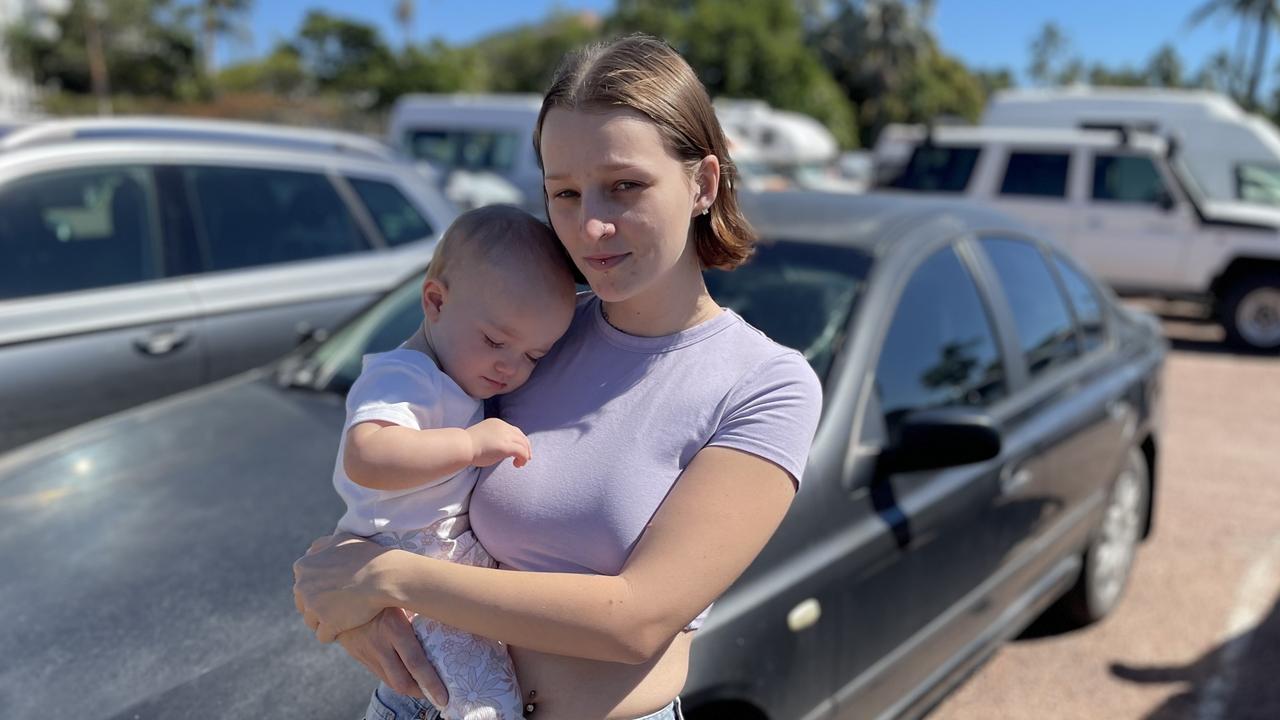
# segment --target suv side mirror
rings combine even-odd
[[[988,415],[972,408],[949,407],[913,412],[906,416],[897,427],[893,439],[881,455],[882,469],[892,473],[909,472],[938,469],[976,463],[998,457],[1002,447],[1002,438]]]
[[[1163,211],[1168,212],[1173,210],[1176,206],[1176,201],[1167,189],[1161,189],[1156,199],[1156,203]]]

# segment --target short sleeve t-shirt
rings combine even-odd
[[[467,468],[448,478],[423,478],[423,484],[406,490],[386,491],[363,487],[350,480],[344,470],[345,435],[348,429],[361,422],[376,420],[414,429],[469,427],[482,419],[483,409],[480,402],[469,396],[426,355],[416,350],[400,348],[388,352],[364,356],[361,373],[348,393],[346,401],[347,415],[334,472],[333,485],[348,507],[338,524],[338,530],[368,536],[381,532],[401,532],[428,527],[440,520],[465,514],[478,474],[477,468]]]
[[[603,317],[599,300],[587,294],[581,300],[568,333],[539,364],[526,386],[498,400],[499,416],[524,431],[532,443],[532,462],[517,470],[509,460],[484,471],[471,501],[471,526],[482,544],[505,567],[522,570],[616,575],[679,475],[704,446],[722,446],[749,452],[776,464],[800,482],[821,410],[821,385],[800,353],[775,343],[730,310],[690,329],[664,337],[637,337],[616,330]]]

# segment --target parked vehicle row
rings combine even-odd
[[[352,135],[226,122],[124,119],[48,122],[18,130],[0,140],[0,332],[0,451],[102,415],[249,369],[280,357],[310,335],[325,333],[429,260],[435,238],[452,219],[455,209],[386,146]]]
[[[824,383],[825,407],[801,489],[780,531],[717,606],[696,640],[684,706],[690,719],[785,720],[919,716],[1000,644],[1052,604],[1079,623],[1097,619],[1116,607],[1157,496],[1163,342],[1153,319],[1125,308],[1057,247],[1000,214],[969,205],[908,198],[784,193],[744,198],[744,208],[766,241],[751,262],[732,273],[707,272],[712,295],[770,336],[803,352]],[[23,615],[0,636],[0,650],[23,661],[0,665],[0,694],[12,716],[182,716],[194,708],[216,717],[257,717],[263,707],[287,703],[290,714],[318,718],[356,718],[373,680],[335,647],[317,644],[293,611],[288,580],[292,560],[311,538],[329,530],[341,506],[329,483],[347,392],[366,353],[391,349],[421,321],[418,277],[404,282],[326,341],[313,340],[277,364],[47,438],[1,458],[0,563],[8,570],[0,596]],[[74,693],[61,692],[68,677],[95,679]],[[73,544],[31,542],[35,537],[74,537]]]
[[[1280,350],[1280,210],[1262,205],[1206,199],[1187,172],[1177,149],[1160,137],[1128,129],[1058,130],[1000,127],[888,127],[882,135],[884,144],[906,145],[913,149],[904,168],[886,183],[886,190],[965,199],[1009,213],[1062,242],[1074,256],[1120,292],[1203,299],[1211,304],[1233,344],[1259,351]]]

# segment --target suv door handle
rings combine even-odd
[[[1029,469],[1016,463],[1009,463],[1002,468],[999,475],[999,481],[1001,494],[1006,496],[1014,493],[1034,480],[1034,473]]]
[[[136,348],[144,354],[152,356],[160,356],[168,354],[180,348],[186,343],[190,336],[187,331],[175,328],[168,328],[161,330],[157,330],[135,339],[134,343]]]

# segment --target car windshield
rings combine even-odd
[[[831,363],[842,344],[854,305],[872,261],[867,254],[850,248],[784,241],[761,245],[750,261],[732,272],[713,270],[704,273],[710,292],[721,305],[732,309],[774,340],[802,352],[820,378],[825,378]],[[281,366],[281,381],[291,385],[345,394],[359,374],[364,354],[388,351],[398,346],[418,328],[423,318],[419,296],[423,276],[419,274],[385,296],[329,339]]]

